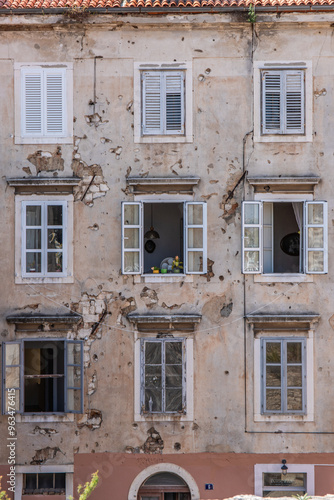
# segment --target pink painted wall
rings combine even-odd
[[[2,476],[1,485],[3,491],[6,491],[11,500],[13,500],[14,496],[13,493],[9,492],[8,491],[7,476],[7,475],[9,472],[9,466],[4,465],[0,465],[0,476]]]
[[[171,463],[181,466],[193,476],[199,488],[201,500],[216,500],[240,494],[254,494],[254,465],[258,463],[280,463],[283,457],[287,460],[287,464],[291,463],[320,464],[334,464],[334,454],[283,454],[223,454],[203,453],[197,454],[175,455],[112,454],[108,453],[101,454],[79,454],[75,456],[74,477],[74,485],[82,484],[88,480],[93,472],[99,470],[100,481],[98,487],[92,495],[89,500],[127,500],[130,486],[132,482],[141,471],[150,466],[159,463]],[[334,467],[321,467],[315,468],[316,495],[334,494]],[[213,483],[214,491],[205,491],[205,483]]]

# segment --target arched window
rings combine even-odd
[[[138,496],[138,500],[190,500],[190,493],[187,483],[179,476],[169,472],[160,472],[153,475],[146,479],[139,489]]]

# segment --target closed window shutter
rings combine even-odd
[[[163,132],[161,110],[162,112],[161,74],[160,72],[144,72],[142,75],[143,108],[143,134],[162,134]]]
[[[52,72],[46,71],[45,76],[46,98],[46,129],[45,131],[46,135],[50,135],[55,136],[64,134],[64,79],[65,75],[61,72]]]
[[[285,75],[285,89],[286,111],[285,128],[287,133],[304,133],[304,73],[301,71],[288,71]]]
[[[277,71],[273,72],[266,72],[268,71],[262,73],[263,90],[262,91],[262,130],[264,134],[268,134],[282,133],[282,129],[281,125],[282,121],[282,83],[281,72]]]
[[[23,73],[23,135],[42,135],[42,73],[40,72],[32,73]]]
[[[183,73],[177,72],[171,72],[165,74],[166,85],[165,83],[166,91],[166,132],[169,133],[180,134],[184,132],[184,106]]]

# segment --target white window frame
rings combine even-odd
[[[186,201],[183,199],[178,200],[172,199],[165,200],[155,199],[147,199],[144,201],[136,201],[130,202],[126,201],[122,202],[122,274],[142,275],[143,277],[150,276],[150,274],[143,274],[144,264],[144,252],[143,229],[143,219],[144,203],[175,203],[179,204],[183,203],[184,209],[184,248],[183,252],[184,266],[184,274],[189,275],[193,275],[197,274],[201,275],[207,273],[207,206],[206,202]],[[124,209],[125,205],[133,205],[138,206],[139,214],[139,224],[125,226],[129,229],[133,228],[139,230],[139,247],[130,249],[126,249],[124,244],[125,240]],[[188,222],[188,211],[190,205],[201,205],[203,208],[203,225],[190,225]],[[203,228],[203,246],[200,248],[192,248],[188,246],[188,230],[193,228]],[[203,271],[189,271],[188,267],[189,261],[188,254],[197,251],[203,252]],[[139,254],[139,271],[125,271],[124,266],[124,253],[134,252]],[[169,274],[165,275],[159,274],[159,278],[164,279],[168,279],[171,275]]]
[[[258,61],[254,62],[254,142],[312,142],[313,138],[313,98],[312,65],[312,61],[307,60],[302,62],[286,61]],[[267,132],[263,133],[262,120],[263,99],[262,90],[262,71],[275,71],[286,72],[291,70],[304,71],[304,133],[279,133],[275,132],[271,133]]]
[[[134,63],[134,143],[188,143],[193,142],[192,109],[192,62],[186,62],[138,62]],[[160,134],[155,133],[151,134],[147,133],[143,133],[143,103],[142,80],[142,73],[146,71],[156,71],[169,73],[173,71],[182,72],[184,85],[183,117],[184,129],[182,133],[178,132],[174,133],[168,131]]]
[[[50,63],[41,64],[35,63],[14,63],[14,80],[15,118],[15,144],[71,144],[73,141],[73,63]],[[61,134],[55,135],[47,132],[44,126],[40,134],[27,133],[24,126],[25,120],[25,114],[24,79],[25,75],[32,73],[41,75],[42,103],[42,123],[44,123],[46,118],[45,100],[46,88],[45,78],[47,74],[57,74],[62,75],[62,83],[63,107],[62,111],[63,119],[63,129]]]
[[[276,464],[255,464],[254,469],[255,486],[254,493],[257,496],[262,497],[263,493],[263,475],[265,473],[281,473],[282,463]],[[306,464],[290,464],[287,456],[287,460],[288,472],[295,473],[304,473],[307,475],[306,484],[307,494],[311,496],[315,495],[315,486],[314,465]]]
[[[8,414],[8,409],[6,406],[7,398],[4,394],[9,393],[9,398],[15,388],[15,397],[19,400],[16,409],[17,414],[24,416],[37,416],[42,418],[49,415],[82,414],[83,410],[84,384],[83,371],[84,371],[83,354],[83,341],[66,339],[65,338],[45,338],[19,339],[15,341],[2,342],[2,414]],[[25,343],[36,342],[36,343],[59,342],[64,343],[64,411],[34,412],[28,412],[24,411],[25,385]],[[19,368],[19,383],[18,387],[8,387],[6,383],[6,367]],[[15,365],[6,365],[6,349],[16,345],[19,353],[19,364]],[[80,346],[80,364],[73,364],[68,360],[69,344],[75,344]],[[68,368],[79,367],[81,371],[80,376],[80,386],[73,386],[69,385],[70,378],[68,374]],[[80,399],[81,405],[80,410],[69,409],[70,403],[68,397],[70,391],[80,391]]]
[[[275,279],[278,275],[284,280],[286,276],[296,276],[297,278],[304,275],[328,274],[328,205],[326,201],[318,200],[310,201],[306,199],[301,199],[293,195],[289,197],[278,198],[274,196],[270,196],[261,198],[256,197],[256,201],[244,201],[242,204],[242,272],[245,274],[261,275]],[[263,243],[263,230],[264,226],[263,219],[263,203],[286,203],[293,202],[303,203],[303,262],[303,271],[299,273],[263,273],[263,256],[264,252]],[[311,249],[317,251],[322,251],[324,254],[324,271],[310,271],[308,265],[308,253],[310,249],[308,245],[308,227],[324,227],[324,246],[320,249]],[[324,219],[323,224],[317,226],[308,224],[307,219],[307,208],[313,204],[322,204],[324,208]],[[247,248],[244,234],[244,230],[249,227],[259,228],[259,247]],[[247,204],[259,206],[259,222],[255,224],[245,224],[244,210]],[[251,271],[245,269],[245,252],[254,251],[259,253],[259,269]]]
[[[63,196],[50,194],[51,195],[15,195],[15,283],[19,284],[26,283],[73,283],[74,279],[73,274],[73,194],[61,195]],[[27,273],[25,269],[25,221],[23,220],[26,205],[38,205],[45,206],[48,204],[63,205],[63,272],[59,273],[53,273],[43,272],[43,267],[41,273]],[[46,225],[42,229],[46,230]]]
[[[135,334],[135,347],[134,354],[135,358],[134,367],[134,421],[169,421],[175,419],[176,414],[179,420],[184,421],[193,421],[194,415],[194,377],[193,338],[181,332],[178,334],[174,333],[173,340],[184,342],[184,370],[183,374],[184,382],[184,399],[185,405],[184,410],[181,414],[176,412],[144,413],[142,410],[142,360],[141,348],[143,340],[158,340],[154,334]]]
[[[279,332],[274,332],[269,329],[257,334],[256,338],[254,338],[254,364],[253,368],[254,372],[254,422],[296,422],[300,421],[307,422],[313,422],[315,417],[314,412],[314,330],[310,328],[309,330],[302,331],[298,334],[293,331],[289,332],[285,331]],[[263,378],[262,376],[264,368],[262,347],[263,339],[268,340],[302,340],[306,344],[305,348],[304,371],[306,379],[303,385],[305,406],[302,412],[291,412],[285,413],[281,412],[263,411]]]
[[[73,495],[74,490],[73,486],[74,466],[72,465],[51,465],[25,466],[15,465],[15,487],[14,500],[20,500],[24,499],[26,495],[22,495],[23,489],[23,475],[31,473],[35,474],[38,473],[66,473],[66,488],[65,493],[66,499]]]

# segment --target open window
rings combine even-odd
[[[276,201],[272,202],[260,201],[243,202],[243,272],[257,274],[287,273],[292,274],[300,273],[313,274],[322,274],[327,273],[328,262],[327,239],[327,203],[320,201]]]
[[[143,274],[152,273],[152,267],[164,275],[179,273],[184,274],[206,274],[207,268],[206,208],[206,204],[201,202],[124,202],[122,206],[122,274]],[[179,264],[174,263],[178,260]]]
[[[7,342],[3,344],[3,413],[7,413],[9,406],[13,407],[14,400],[17,413],[47,413],[82,413],[83,369],[83,354],[81,341],[63,340],[28,340],[24,339],[16,342]],[[11,401],[10,406],[6,403]]]

